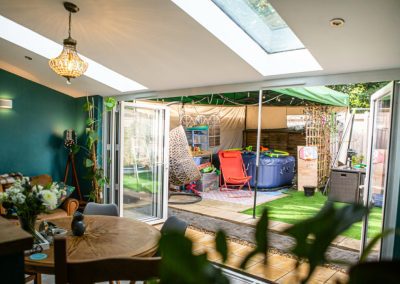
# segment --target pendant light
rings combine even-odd
[[[71,37],[71,17],[72,13],[76,13],[80,10],[75,4],[68,2],[64,2],[64,7],[69,13],[69,21],[68,38],[64,39],[63,44],[63,49],[61,53],[58,57],[54,58],[49,61],[49,65],[54,72],[61,76],[65,77],[67,80],[67,84],[71,84],[70,79],[78,77],[85,73],[88,67],[88,64],[80,58],[78,54],[76,49],[77,41]]]

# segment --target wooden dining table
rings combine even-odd
[[[49,220],[53,223],[57,225],[57,227],[67,229],[67,253],[68,261],[80,261],[114,257],[149,257],[154,255],[158,248],[158,242],[161,235],[159,231],[153,227],[145,223],[128,218],[111,216],[85,215],[84,220],[87,227],[84,236],[73,236],[71,230],[71,225],[72,217],[65,217]],[[47,258],[43,260],[31,260],[28,255],[25,258],[25,270],[27,273],[50,274],[54,274],[54,255],[53,244],[49,249],[42,252],[47,254]]]

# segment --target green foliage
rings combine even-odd
[[[104,101],[104,105],[106,109],[106,111],[110,111],[115,107],[117,102],[115,98],[111,97],[107,97]]]
[[[360,83],[354,84],[338,85],[326,86],[335,90],[349,95],[349,100],[350,108],[370,108],[370,98],[372,94],[387,84],[389,82],[375,82],[371,83]]]
[[[331,202],[327,202],[323,208],[313,217],[298,223],[286,230],[285,233],[291,236],[296,240],[296,244],[292,251],[292,253],[302,259],[307,259],[309,263],[310,267],[307,277],[303,279],[303,283],[306,283],[314,271],[317,266],[326,263],[325,253],[335,238],[350,227],[354,223],[362,220],[363,216],[368,213],[368,208],[361,205],[355,204],[348,205],[337,209]]]
[[[269,221],[267,208],[264,208],[261,217],[256,226],[256,230],[255,237],[256,246],[254,250],[249,253],[244,259],[240,266],[241,269],[245,269],[248,262],[251,258],[260,253],[264,255],[264,263],[266,264],[267,260],[268,242],[268,221]]]
[[[159,242],[159,246],[162,258],[160,272],[161,276],[160,283],[191,284],[202,284],[206,283],[223,284],[229,283],[229,281],[220,269],[211,264],[207,259],[207,254],[194,255],[192,252],[192,241],[186,237],[176,232],[171,232],[162,236]]]
[[[296,243],[291,251],[298,259],[297,268],[302,259],[307,260],[310,266],[308,273],[301,283],[307,283],[317,266],[328,262],[325,255],[333,240],[354,223],[359,221],[369,212],[368,208],[358,204],[354,204],[338,207],[327,201],[325,206],[314,216],[298,223],[284,232],[295,239]],[[161,237],[159,244],[162,258],[161,267],[161,283],[191,283],[195,284],[206,283],[210,284],[230,282],[223,274],[220,268],[213,266],[207,259],[207,254],[196,255],[192,254],[192,241],[184,236],[175,232],[171,232]],[[393,269],[384,266],[394,267],[394,263],[389,262],[384,265],[377,263],[363,263],[351,269],[349,283],[376,283],[380,276],[376,272],[384,273],[390,281],[381,283],[397,283],[398,278],[394,277]],[[266,260],[268,245],[268,210],[264,209],[261,217],[256,226],[256,232],[255,236],[256,248],[247,255],[241,265],[241,269],[245,269],[247,261],[259,253],[264,254]],[[216,235],[216,249],[222,255],[225,262],[228,256],[228,247],[226,243],[226,234],[220,230]],[[370,243],[359,261],[365,261],[366,257],[378,240],[393,232],[387,231],[375,237]],[[374,273],[369,273],[368,269],[373,269]],[[367,281],[369,279],[374,279],[375,282]]]
[[[221,254],[223,261],[223,263],[225,263],[228,257],[228,248],[226,239],[226,235],[224,231],[218,231],[216,235],[216,240],[215,238],[216,244],[216,250]]]
[[[89,199],[97,202],[101,202],[101,194],[100,192],[102,188],[107,182],[107,180],[104,176],[102,168],[98,166],[97,161],[97,144],[99,140],[98,132],[98,127],[99,121],[95,119],[95,112],[96,108],[92,97],[91,100],[87,97],[85,104],[83,106],[83,110],[87,113],[86,126],[86,133],[87,137],[86,144],[86,149],[85,147],[87,157],[84,160],[84,165],[88,170],[86,177],[92,181],[92,189],[89,196]],[[114,108],[116,104],[116,100],[113,98],[105,98],[104,101],[105,110],[110,111]]]

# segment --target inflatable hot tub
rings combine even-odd
[[[294,177],[295,171],[295,159],[293,156],[275,157],[271,157],[261,154],[258,175],[258,188],[273,188],[291,185]],[[248,176],[252,176],[252,179],[250,181],[250,186],[255,187],[256,156],[255,152],[246,152],[242,154],[242,156],[246,171]]]

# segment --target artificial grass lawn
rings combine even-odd
[[[256,215],[261,217],[262,209],[266,206],[269,210],[269,219],[287,223],[294,224],[300,221],[311,217],[317,213],[322,207],[327,199],[328,198],[317,191],[314,196],[310,197],[304,196],[304,192],[290,190],[285,192],[288,196],[265,203],[261,204],[256,207]],[[380,232],[382,216],[382,209],[374,206],[369,216],[369,220],[368,237],[371,238]],[[361,238],[361,231],[362,223],[360,222],[355,224],[342,234],[344,236],[360,240]],[[246,214],[252,215],[253,209],[251,208],[242,212]],[[343,206],[346,204],[336,202],[337,206]]]
[[[125,174],[123,179],[124,187],[124,188],[129,189],[136,192],[145,192],[152,193],[153,188],[152,173],[150,172],[143,172],[138,174],[139,178],[137,181],[136,175],[132,174]]]

